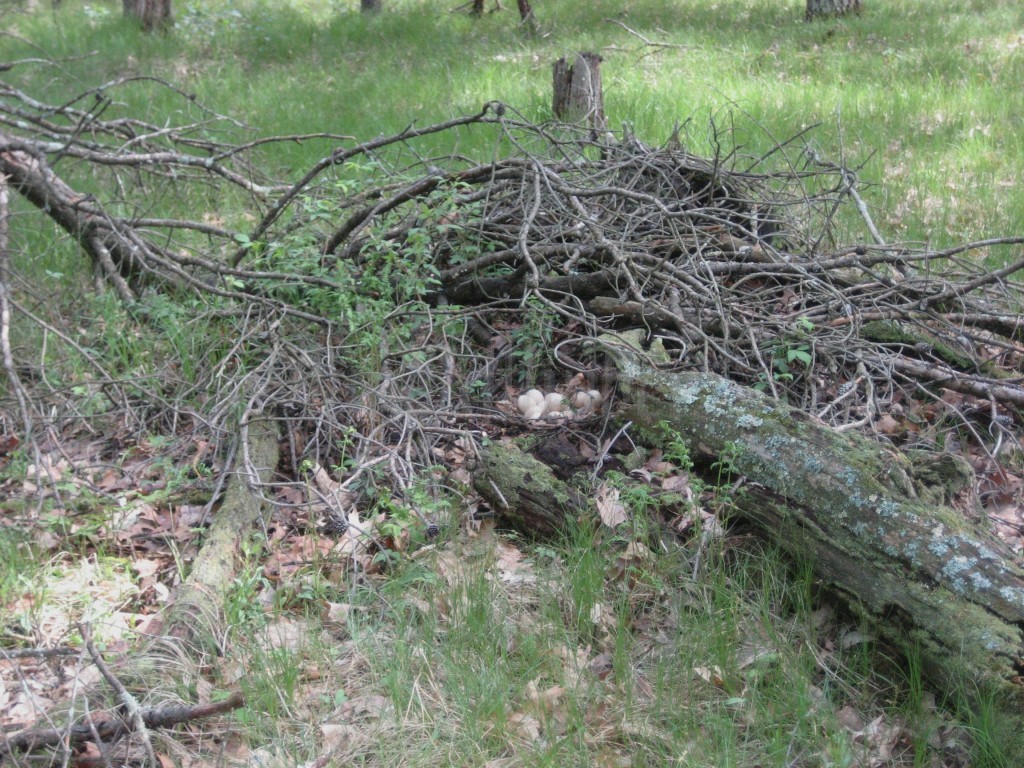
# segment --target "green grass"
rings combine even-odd
[[[25,69],[9,74],[10,80],[28,79],[34,91],[57,96],[129,73],[157,75],[188,89],[217,111],[241,118],[259,135],[333,130],[363,139],[471,111],[492,98],[507,102],[535,121],[549,117],[551,62],[581,48],[601,51],[607,111],[612,127],[629,121],[641,137],[655,144],[666,139],[675,124],[691,121],[688,135],[695,152],[707,149],[708,118],[736,126],[737,138],[754,154],[812,124],[823,124],[812,136],[824,155],[862,168],[863,180],[879,185],[868,194],[879,222],[890,237],[943,244],[1018,231],[1024,208],[1022,134],[1018,125],[1024,102],[1019,86],[1024,70],[1019,34],[1024,12],[1015,1],[870,3],[862,17],[810,24],[801,22],[802,3],[742,0],[719,4],[651,1],[622,8],[621,3],[538,4],[541,38],[526,37],[510,10],[473,20],[440,2],[394,3],[377,18],[362,18],[351,3],[178,3],[177,31],[166,37],[141,35],[119,18],[119,4],[93,4],[91,15],[71,1],[59,12],[14,17],[9,26],[39,47],[0,40],[0,58],[23,55],[88,56],[86,65],[68,62],[60,73]],[[267,160],[283,174],[297,174],[325,153],[323,143],[276,147]],[[142,84],[121,96],[130,110],[158,115],[170,107],[152,85]],[[486,131],[461,135],[459,151],[490,153]],[[619,21],[652,40],[683,47],[653,51],[611,20]],[[451,152],[447,137],[437,139],[437,152]]]
[[[915,744],[914,765],[928,766],[941,755],[930,736],[942,727],[947,738],[973,739],[975,766],[1011,766],[1010,739],[992,706],[958,709],[960,721],[928,704],[919,664],[888,661],[867,635],[844,648],[840,639],[856,628],[822,612],[810,568],[794,569],[775,550],[739,538],[719,541],[703,552],[699,578],[693,579],[694,548],[648,532],[647,538],[659,555],[628,554],[623,541],[594,526],[581,524],[552,545],[536,546],[485,533],[474,538],[459,534],[411,557],[399,557],[382,577],[329,579],[315,562],[274,592],[262,573],[260,544],[246,545],[244,566],[225,602],[225,625],[216,627],[219,655],[206,657],[201,677],[220,691],[240,687],[248,704],[230,718],[234,737],[285,765],[306,763],[333,749],[338,764],[373,766],[472,766],[655,765],[756,767],[793,765],[854,766],[878,755],[877,747],[857,735],[850,717],[902,730],[901,744]],[[102,638],[116,585],[130,597],[124,560],[80,557],[70,536],[67,552],[54,552],[48,562],[0,570],[0,620],[28,638],[37,630],[91,614]],[[140,682],[150,700],[200,674],[179,661]],[[17,561],[18,541],[4,535],[0,540],[5,565]],[[906,765],[899,753],[880,765]],[[202,752],[201,733],[186,748]],[[166,738],[185,748],[180,734],[168,734]],[[330,606],[345,606],[339,618]]]

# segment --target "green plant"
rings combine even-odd
[[[243,566],[239,574],[233,581],[225,597],[224,604],[225,619],[229,627],[245,632],[264,625],[267,618],[259,595],[270,586],[257,559],[262,551],[262,544],[256,537],[248,537],[241,542]]]
[[[552,360],[553,319],[550,310],[539,299],[531,296],[526,302],[521,314],[520,325],[511,333],[514,346],[512,357],[518,364],[516,373],[518,381],[523,384],[536,380],[540,371],[546,370]]]
[[[736,468],[735,463],[742,455],[743,448],[737,443],[731,441],[725,444],[723,449],[719,454],[718,460],[712,463],[711,467],[712,471],[716,473],[716,485],[725,493],[727,484],[731,482],[734,475],[738,474]]]
[[[0,532],[0,610],[10,602],[17,594],[23,583],[25,575],[31,573],[33,569],[35,559],[26,535],[12,527],[1,527]]]
[[[694,466],[690,453],[688,444],[678,431],[673,428],[669,422],[662,420],[656,427],[657,444],[662,448],[664,459],[669,462],[674,464],[684,471],[691,471]]]

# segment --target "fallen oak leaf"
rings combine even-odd
[[[625,508],[619,501],[620,494],[618,489],[605,482],[597,490],[595,499],[599,516],[603,524],[613,529],[627,520],[627,514]]]

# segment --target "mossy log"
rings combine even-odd
[[[566,519],[587,510],[587,500],[556,477],[551,467],[523,451],[515,442],[503,441],[493,443],[482,449],[474,474],[474,488],[491,506],[504,523],[521,532],[536,536],[550,536],[565,528]]]
[[[716,375],[703,373],[668,374],[626,360],[619,363],[620,416],[633,423],[634,434],[646,432],[652,444],[664,440],[667,428],[686,441],[695,460],[727,462],[734,475],[747,478],[737,502],[741,514],[785,550],[812,563],[820,584],[845,598],[851,607],[872,623],[880,637],[920,648],[924,668],[930,679],[947,688],[965,685],[1008,695],[1013,709],[1024,705],[1024,571],[1004,545],[947,503],[971,476],[968,468],[951,456],[907,456],[856,434],[837,432],[804,413]],[[509,523],[522,530],[541,534],[557,530],[568,515],[578,515],[587,504],[540,462],[509,444],[496,443],[485,449],[475,477],[475,487]]]
[[[746,516],[792,554],[810,559],[822,584],[843,595],[873,623],[880,635],[919,646],[930,675],[947,683],[982,683],[1024,703],[1024,570],[1001,541],[944,503],[955,487],[936,488],[935,477],[943,462],[923,462],[855,434],[841,434],[801,412],[719,376],[703,373],[663,373],[624,358],[619,362],[623,417],[641,429],[655,430],[664,423],[687,442],[695,456],[717,461],[726,459],[734,472],[747,478],[747,493],[740,505]],[[944,478],[956,477],[956,466]]]
[[[181,587],[164,628],[165,634],[182,639],[194,640],[201,628],[215,622],[222,612],[224,596],[237,574],[240,544],[254,529],[265,506],[243,472],[230,477],[222,504],[204,538],[202,547],[194,561],[188,577]],[[249,455],[252,463],[259,473],[259,482],[268,483],[278,461],[278,431],[270,421],[252,421],[248,427]]]

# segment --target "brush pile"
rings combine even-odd
[[[0,93],[0,175],[76,240],[138,319],[153,328],[181,309],[225,342],[194,350],[187,382],[179,360],[149,378],[124,381],[98,367],[88,390],[140,426],[158,412],[177,425],[183,412],[212,435],[223,435],[238,400],[301,424],[292,461],[336,462],[340,435],[350,435],[358,467],[399,445],[388,464],[398,487],[409,487],[416,468],[431,464],[441,441],[525,414],[515,399],[533,383],[550,391],[577,372],[585,373],[582,391],[607,390],[599,358],[584,343],[605,332],[642,328],[652,365],[715,372],[784,400],[836,428],[880,432],[904,447],[935,448],[953,434],[970,439],[981,472],[995,472],[1000,452],[1017,443],[1024,404],[1021,237],[994,239],[940,251],[881,242],[850,169],[822,159],[798,136],[759,157],[747,157],[713,129],[697,142],[711,151],[690,153],[678,135],[662,147],[649,146],[627,132],[597,136],[562,125],[531,124],[502,104],[489,103],[478,113],[354,145],[343,137],[274,137],[237,146],[207,138],[239,127],[181,94],[192,122],[174,127],[103,115],[115,90],[140,85],[125,80],[61,105],[46,105],[6,85]],[[342,142],[292,185],[256,172],[255,148],[297,138]],[[78,406],[58,404],[63,393],[31,391],[30,381],[47,379],[35,361],[11,359],[8,372],[24,396],[6,423],[80,413]],[[430,146],[457,146],[467,132],[488,134],[501,158],[483,163],[458,155],[431,156]],[[180,212],[186,193],[240,207],[236,212],[191,217]],[[12,311],[36,323],[43,314],[16,303]],[[131,188],[132,205],[119,195]]]

